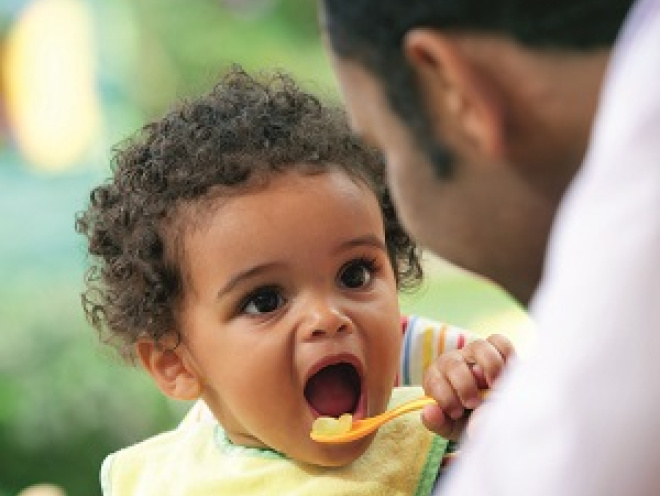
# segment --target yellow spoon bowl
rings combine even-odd
[[[313,430],[310,434],[311,439],[320,443],[333,444],[339,444],[354,441],[370,434],[379,428],[386,422],[396,417],[409,412],[420,409],[425,406],[436,403],[434,399],[427,396],[410,401],[376,416],[367,418],[360,420],[353,421],[350,429],[346,432],[330,434],[320,433]]]

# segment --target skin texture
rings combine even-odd
[[[391,110],[381,84],[370,71],[355,61],[332,57],[334,66],[354,131],[383,151],[387,160],[387,176],[401,220],[409,231],[420,243],[451,262],[492,279],[524,304],[528,303],[541,277],[546,244],[555,211],[563,194],[584,156],[601,80],[608,60],[607,51],[571,53],[534,52],[504,38],[461,34],[446,35],[429,29],[414,29],[405,37],[403,49],[416,74],[422,98],[426,104],[433,135],[454,155],[453,174],[449,177],[438,177],[424,151],[402,120]]]
[[[370,438],[343,446],[326,446],[310,441],[309,434],[315,415],[304,395],[306,380],[322,363],[351,360],[361,372],[363,397],[354,415],[358,418],[383,412],[387,404],[397,371],[401,337],[395,278],[385,249],[381,211],[372,193],[340,172],[331,172],[310,176],[289,172],[275,178],[263,189],[222,200],[195,229],[185,235],[184,252],[187,280],[180,312],[183,342],[169,352],[148,339],[138,343],[138,353],[145,367],[168,395],[191,399],[201,395],[224,428],[231,442],[247,446],[270,447],[302,462],[324,465],[344,465],[359,456],[370,443]],[[259,312],[263,307],[273,311]]]

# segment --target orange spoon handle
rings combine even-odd
[[[435,400],[429,396],[426,396],[410,401],[376,416],[358,420],[353,422],[350,431],[336,434],[319,434],[315,432],[311,432],[310,437],[317,442],[332,444],[339,444],[354,441],[372,433],[386,422],[398,416],[424,407],[425,405],[434,404]]]
[[[353,424],[353,428],[359,427],[359,425],[367,423],[377,423],[380,425],[394,418],[404,414],[424,407],[424,406],[436,403],[434,399],[428,396],[422,397],[405,403],[374,417],[356,421]]]

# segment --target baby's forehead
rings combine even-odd
[[[232,250],[235,244],[243,244],[247,249],[269,238],[272,247],[282,246],[284,238],[291,245],[293,239],[307,247],[310,240],[301,230],[309,223],[338,226],[338,236],[349,236],[343,227],[351,216],[359,215],[347,224],[358,233],[368,230],[379,229],[383,224],[384,214],[379,198],[366,182],[354,177],[340,169],[333,168],[314,174],[291,171],[272,174],[256,183],[244,184],[239,189],[222,185],[210,189],[203,195],[180,203],[164,229],[170,259],[184,273],[198,265],[196,260],[205,257],[208,250],[218,253],[227,249]]]
[[[210,185],[203,193],[196,195],[184,193],[181,198],[177,200],[169,216],[170,218],[181,217],[185,218],[195,225],[195,221],[211,214],[215,214],[224,204],[243,196],[268,192],[274,185],[279,186],[290,181],[297,183],[308,181],[312,182],[320,176],[333,175],[341,175],[346,177],[363,189],[377,197],[376,191],[375,180],[362,171],[354,170],[340,165],[328,164],[302,163],[298,164],[285,164],[268,169],[259,169],[253,170],[240,181],[229,183],[219,181],[215,184]],[[191,190],[196,186],[191,185]]]
[[[197,196],[184,197],[176,201],[173,207],[164,220],[163,227],[166,242],[183,242],[185,237],[195,232],[209,227],[211,222],[217,221],[217,217],[223,215],[222,211],[224,206],[244,197],[270,193],[273,188],[278,188],[290,182],[294,184],[294,188],[303,187],[307,180],[313,188],[312,183],[320,177],[337,174],[345,177],[362,189],[365,195],[365,202],[370,198],[375,198],[380,204],[380,200],[370,180],[354,171],[350,171],[338,166],[326,165],[321,167],[312,165],[307,166],[303,165],[265,171],[260,171],[242,182],[234,184],[218,183],[208,188],[204,193]],[[278,208],[274,203],[272,208]]]

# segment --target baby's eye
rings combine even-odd
[[[246,299],[242,307],[242,312],[251,315],[258,315],[272,312],[276,310],[284,304],[284,299],[280,293],[276,288],[263,288],[254,293]]]
[[[341,285],[349,289],[357,289],[368,285],[371,281],[376,269],[374,260],[360,259],[349,262],[342,268],[339,274],[339,280]]]

